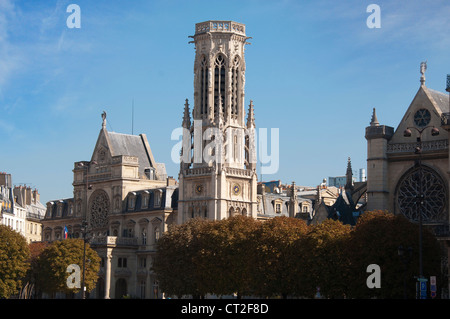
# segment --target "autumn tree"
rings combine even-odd
[[[49,244],[48,242],[33,242],[29,244],[30,253],[30,257],[29,262],[30,267],[26,276],[27,284],[31,286],[35,297],[40,298],[42,291],[37,283],[38,281],[39,283],[40,269],[39,256]]]
[[[348,247],[351,258],[350,270],[353,276],[351,283],[352,298],[403,298],[404,290],[404,281],[406,277],[406,286],[407,298],[415,298],[415,285],[419,271],[419,225],[408,220],[402,215],[396,215],[383,211],[365,212],[359,219],[351,237]],[[434,274],[439,277],[440,271],[440,249],[436,238],[424,226],[423,231],[423,273],[426,278]],[[371,263],[379,266],[381,270],[381,288],[368,288],[366,282],[368,275],[367,268]],[[405,264],[399,256],[398,251],[399,245],[405,248],[412,247],[411,259]]]
[[[305,221],[298,219],[287,217],[276,217],[260,224],[255,237],[257,240],[255,255],[254,269],[249,274],[253,281],[253,285],[255,294],[268,297],[281,296],[285,298],[289,295],[296,295],[300,291],[299,282],[299,273],[292,270],[306,271],[299,268],[300,259],[303,257],[298,249],[296,243],[307,236],[308,228]]]
[[[251,275],[254,270],[257,236],[256,230],[260,223],[253,218],[240,215],[217,221],[212,221],[205,225],[201,233],[195,240],[198,253],[194,261],[203,292],[219,295],[231,295],[236,293],[238,297],[249,294],[253,290],[252,285],[252,277]]]
[[[67,294],[80,292],[82,290],[78,288],[69,288],[67,284],[67,278],[71,275],[67,271],[67,267],[72,264],[78,265],[81,269],[80,278],[82,278],[83,253],[84,243],[82,239],[66,239],[59,241],[54,241],[42,251],[38,259],[39,275],[37,279],[37,283],[46,293],[62,292]],[[96,252],[86,242],[85,273],[85,283],[86,291],[89,292],[95,288],[98,277],[98,273],[100,265],[100,258]]]
[[[17,293],[22,284],[22,281],[29,267],[28,258],[29,260],[30,252],[25,237],[19,233],[4,225],[0,225],[0,298],[7,298]]]
[[[180,297],[186,295],[200,296],[206,293],[200,289],[198,274],[193,261],[198,253],[199,248],[194,239],[198,237],[207,221],[197,218],[180,225],[172,225],[167,232],[165,232],[157,242],[157,250],[153,261],[152,270],[156,273],[160,288],[168,295],[172,295]]]
[[[299,261],[297,267],[292,269],[297,273],[301,287],[300,294],[306,297],[314,297],[319,287],[322,296],[329,298],[344,298],[348,293],[348,281],[351,280],[350,275],[347,270],[349,261],[348,252],[345,247],[348,243],[348,239],[352,230],[350,226],[331,219],[328,219],[317,225],[309,226],[310,230],[305,238],[296,242],[297,247],[297,251],[302,257]]]

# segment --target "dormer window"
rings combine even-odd
[[[149,199],[149,195],[148,192],[144,192],[142,195],[141,200],[141,208],[147,208],[148,206]]]
[[[273,203],[274,212],[278,214],[281,214],[282,210],[282,208],[283,200],[279,199],[275,199],[272,203]]]
[[[57,212],[56,217],[61,217],[62,215],[63,207],[63,203],[61,200],[57,205]]]
[[[129,195],[128,202],[128,210],[134,210],[135,206],[136,198],[136,194],[133,192],[132,191]]]
[[[161,190],[156,190],[154,193],[154,207],[160,207],[161,205],[161,198],[162,194]]]

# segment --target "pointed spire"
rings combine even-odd
[[[248,113],[247,124],[247,128],[255,127],[254,109],[253,101],[251,99],[250,101]]]
[[[190,115],[188,99],[185,100],[185,105],[183,118],[182,125],[183,128],[187,128],[190,129],[191,125]]]
[[[351,159],[352,158],[348,157],[347,169],[346,176],[346,183],[345,188],[352,188],[353,186],[353,176],[351,164]]]
[[[372,126],[379,126],[379,124],[376,113],[376,109],[374,108],[373,107],[373,111],[372,118],[370,124]]]

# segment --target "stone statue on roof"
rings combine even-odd
[[[103,111],[101,115],[103,121],[102,123],[102,127],[105,128],[106,126],[106,111]]]
[[[425,62],[421,62],[420,67],[421,78],[420,79],[421,84],[424,85],[425,83],[425,73],[427,69],[427,61],[423,61]]]
[[[423,61],[425,62],[421,62],[420,67],[420,72],[423,76],[424,75],[427,69],[427,61]]]

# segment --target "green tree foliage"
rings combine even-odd
[[[77,264],[80,268],[80,278],[82,278],[83,252],[84,246],[83,239],[67,239],[53,242],[42,251],[38,258],[38,264],[39,274],[36,279],[39,286],[44,291],[48,293],[61,292],[68,293],[76,293],[82,290],[75,288],[69,288],[67,285],[67,278],[71,275],[67,271],[67,267],[72,264]],[[85,285],[88,292],[94,289],[98,278],[98,273],[100,265],[100,258],[97,253],[86,242]]]
[[[12,295],[17,293],[19,288],[21,287],[22,281],[29,267],[28,261],[30,254],[29,248],[24,237],[20,234],[9,227],[4,225],[0,225],[0,298],[8,298]]]
[[[348,247],[352,266],[348,268],[352,275],[351,286],[352,297],[359,298],[403,298],[404,290],[404,281],[406,277],[406,284],[407,298],[415,298],[415,288],[416,278],[419,274],[419,224],[409,222],[403,215],[396,215],[383,211],[364,212],[351,235]],[[440,272],[440,248],[436,239],[424,226],[423,231],[423,275],[428,278],[432,275],[439,276]],[[381,269],[381,289],[369,289],[365,283],[368,276],[367,267],[371,264],[378,264]],[[405,265],[398,253],[399,246],[412,248],[412,256],[410,262]]]

